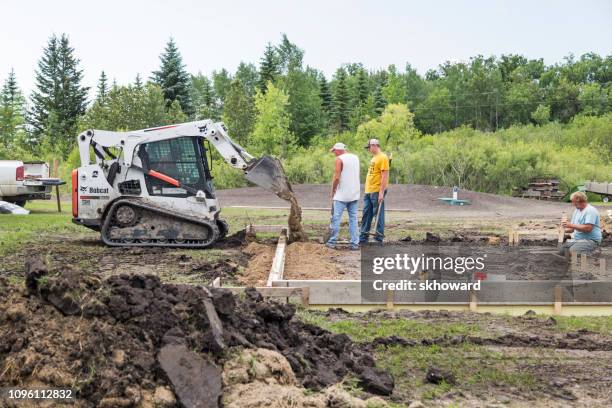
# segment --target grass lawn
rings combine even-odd
[[[396,383],[394,399],[401,401],[424,400],[435,400],[446,396],[452,399],[467,394],[480,398],[494,391],[502,395],[541,394],[548,384],[527,367],[548,366],[553,362],[561,367],[565,364],[572,364],[572,357],[558,350],[536,347],[516,349],[478,345],[465,342],[453,346],[429,345],[419,345],[408,347],[398,345],[386,347],[378,346],[375,351],[378,366],[387,370],[394,376]],[[420,318],[384,317],[380,315],[350,315],[344,318],[337,316],[329,317],[319,312],[300,310],[297,316],[302,320],[322,327],[334,333],[345,333],[358,342],[371,342],[375,337],[397,336],[412,340],[432,339],[444,336],[469,335],[485,337],[500,335],[491,328],[502,332],[510,327],[521,331],[521,319],[514,317],[480,315],[465,322],[453,320]],[[551,330],[563,333],[584,329],[606,335],[612,334],[612,316],[600,317],[555,317],[557,324]],[[451,383],[430,384],[423,380],[430,366],[451,372],[456,379]],[[353,384],[351,391],[359,393],[359,388]]]

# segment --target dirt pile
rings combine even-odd
[[[275,253],[275,247],[255,242],[251,242],[244,248],[243,252],[251,257],[248,262],[245,272],[237,278],[239,282],[244,285],[257,287],[266,285],[268,277]]]
[[[386,395],[393,391],[393,379],[387,372],[377,369],[371,355],[353,344],[346,335],[336,335],[293,318],[295,306],[265,301],[254,289],[246,289],[245,296],[237,297],[225,289],[161,283],[155,275],[117,275],[104,280],[72,271],[51,275],[46,273],[44,264],[35,261],[28,269],[26,292],[0,281],[0,370],[3,374],[1,385],[75,387],[82,406],[155,406],[171,406],[173,397],[183,406],[192,407],[203,397],[215,407],[221,394],[220,372],[233,350],[263,348],[282,355],[295,375],[297,385],[318,391],[338,383],[349,374],[357,377],[365,391]]]
[[[224,388],[223,405],[229,408],[266,408],[309,407],[316,408],[341,407],[364,408],[368,406],[387,407],[386,402],[377,396],[364,400],[352,396],[339,385],[333,385],[316,394],[305,392],[304,388],[300,387],[289,363],[283,355],[273,350],[261,349],[246,349],[236,355],[225,364],[223,375]]]
[[[291,244],[287,248],[285,262],[285,271],[284,276],[288,279],[317,279],[321,278],[336,279],[338,274],[338,263],[333,260],[338,257],[338,252],[331,249],[322,244],[311,242],[296,242]]]

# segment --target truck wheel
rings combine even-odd
[[[604,203],[608,203],[610,200],[610,196],[604,196],[602,199],[602,200]]]

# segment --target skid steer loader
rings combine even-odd
[[[213,162],[211,148],[216,149],[222,158],[233,167],[243,171],[247,180],[270,190],[280,196],[291,189],[278,159],[267,156],[256,159],[230,138],[223,123],[208,120],[186,123],[128,132],[116,132],[100,130],[87,130],[78,136],[81,166],[72,171],[72,198],[73,222],[100,232],[102,241],[111,246],[208,247],[225,236],[228,230],[228,224],[219,217],[221,209],[215,195],[211,173]]]

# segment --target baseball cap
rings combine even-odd
[[[336,150],[346,150],[346,145],[340,142],[338,142],[334,144],[334,145],[330,150],[330,152],[332,152]]]
[[[370,139],[369,138],[368,143],[365,147],[365,149],[367,149],[372,145],[376,145],[380,146],[380,143],[378,139]]]

